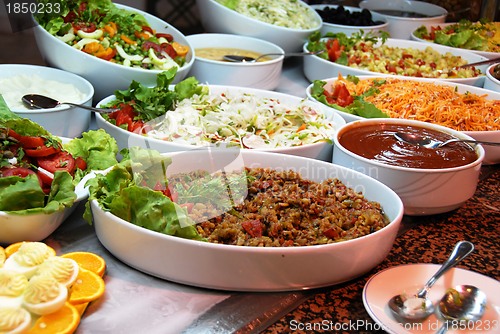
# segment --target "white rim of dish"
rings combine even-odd
[[[458,138],[474,140],[475,139],[463,132],[461,132],[435,124],[418,121],[394,118],[372,118],[348,123],[338,130],[334,139],[335,147],[341,150],[346,154],[359,160],[380,167],[402,171],[420,173],[426,174],[431,173],[442,173],[455,172],[471,168],[479,164],[484,160],[485,154],[484,148],[480,145],[475,147],[474,150],[477,155],[477,159],[473,162],[465,165],[449,168],[433,169],[411,168],[391,165],[368,159],[346,149],[339,142],[339,135],[351,128],[356,128],[359,123],[368,124],[375,123],[393,123],[406,125],[410,125],[418,127],[432,129],[438,131],[443,132]]]
[[[284,59],[285,51],[280,47],[270,42],[260,39],[248,36],[227,34],[211,33],[200,34],[190,35],[185,38],[188,40],[197,38],[197,36],[216,36],[218,35],[237,40],[253,40],[265,45],[275,47],[280,49],[276,53],[280,52],[284,54],[278,57],[264,62],[252,62],[254,63],[244,62],[239,63],[237,62],[225,62],[204,58],[196,56],[196,53],[193,46],[193,52],[196,60],[212,64],[222,65],[229,66],[249,66],[247,67],[263,66],[276,63],[281,61]]]
[[[382,14],[382,15],[390,17],[390,19],[406,21],[425,21],[431,18],[436,19],[444,17],[448,14],[448,10],[442,7],[428,2],[420,1],[402,1],[400,2],[409,6],[402,8],[396,8],[388,6],[379,9],[389,9],[387,10],[394,9],[405,10],[409,9],[414,10],[416,5],[417,6],[432,8],[439,11],[444,13],[429,17],[417,18],[400,17],[386,14]],[[364,0],[359,3],[359,7],[368,9],[376,13],[376,10],[364,7],[364,5],[370,2],[370,0]],[[429,15],[424,13],[416,12],[423,15]]]
[[[194,63],[195,57],[192,47],[187,40],[186,36],[183,34],[172,25],[150,14],[135,8],[120,4],[114,3],[119,8],[137,12],[142,15],[147,19],[149,19],[145,16],[151,16],[159,20],[165,24],[167,28],[171,28],[185,38],[189,48],[188,54],[191,53],[191,57],[190,61],[185,63],[182,67],[179,67],[177,73],[182,70],[189,70],[190,66]],[[111,66],[118,66],[126,71],[138,72],[142,72],[146,71],[157,74],[162,72],[165,70],[151,70],[133,67],[129,67],[118,64],[98,58],[99,57],[92,56],[94,60],[98,61],[103,62]],[[43,33],[58,41],[57,42],[65,44],[68,48],[73,48],[62,41],[61,41],[51,34],[38,24],[32,14],[31,18],[35,29],[39,29]],[[149,25],[151,23],[148,21]]]
[[[314,15],[319,23],[318,27],[307,29],[303,29],[289,28],[276,25],[255,19],[230,9],[214,0],[203,0],[206,1],[210,1],[223,8],[228,11],[233,12],[246,18],[251,20],[256,21],[269,26],[285,31],[305,32],[309,32],[311,33],[315,31],[320,29],[323,23],[322,19],[316,11],[314,10],[308,5],[301,0],[298,0],[298,2],[307,7],[313,12],[313,17]]]

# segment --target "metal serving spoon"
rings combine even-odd
[[[409,320],[421,320],[425,319],[434,312],[434,305],[427,297],[428,291],[440,277],[466,257],[474,250],[474,245],[468,241],[460,241],[455,246],[449,258],[444,262],[442,266],[429,280],[417,293],[413,299],[417,299],[417,304],[422,306],[414,312],[407,312],[407,308],[405,304],[405,300],[401,295],[397,295],[391,298],[388,303],[389,307],[394,314],[402,318]]]
[[[299,53],[271,53],[260,55],[259,57],[255,58],[247,56],[231,55],[224,55],[222,58],[225,60],[232,62],[248,62],[252,63],[257,61],[262,58],[271,55],[284,55],[285,57],[292,56],[301,56],[314,55],[319,54],[324,52],[324,50],[317,50],[319,51],[314,51],[306,53],[303,52]]]
[[[117,110],[115,109],[96,108],[89,106],[77,104],[69,102],[60,102],[56,100],[46,96],[34,94],[31,94],[22,96],[22,101],[27,108],[34,109],[41,109],[54,108],[59,105],[65,104],[77,107],[84,109],[101,113],[111,113]]]
[[[399,140],[405,142],[409,144],[420,146],[428,148],[436,149],[451,143],[456,142],[464,142],[476,144],[480,144],[500,146],[500,143],[472,140],[460,139],[458,138],[445,141],[441,141],[433,140],[429,138],[413,134],[411,134],[400,132],[398,132],[393,135]]]
[[[487,299],[485,293],[476,287],[469,285],[461,285],[449,290],[448,290],[442,298],[439,304],[439,309],[440,313],[445,320],[445,324],[438,330],[437,334],[444,334],[454,324],[459,327],[462,324],[466,326],[469,325],[465,322],[473,321],[474,322],[482,318],[486,308],[486,301]]]

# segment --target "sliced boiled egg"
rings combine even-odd
[[[47,276],[55,278],[58,282],[69,288],[75,281],[78,275],[79,271],[79,266],[77,262],[71,259],[55,256],[49,258],[41,264],[35,274],[35,276]]]
[[[31,326],[31,316],[29,312],[22,308],[18,307],[4,307],[0,306],[0,333],[5,334],[23,334],[28,332]]]
[[[16,271],[24,275],[29,279],[34,275],[39,265],[52,255],[48,248],[44,243],[36,242],[29,242],[21,245],[20,248],[5,261],[3,268]]]
[[[45,276],[33,276],[29,281],[27,286],[23,294],[23,307],[30,312],[37,315],[43,315],[55,312],[63,307],[63,306],[67,300],[68,294],[68,289],[62,284],[57,282],[56,278]]]

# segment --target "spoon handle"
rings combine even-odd
[[[301,56],[314,55],[319,54],[324,52],[324,50],[318,50],[316,51],[306,52],[288,53],[282,54],[284,53],[267,53],[260,56],[256,58],[253,62],[254,62],[261,58],[265,57],[269,55],[284,55],[285,57],[294,56]]]
[[[459,241],[455,246],[450,256],[442,266],[429,280],[424,286],[416,295],[420,298],[425,298],[429,290],[440,277],[450,269],[456,265],[462,260],[466,257],[474,250],[474,246],[471,242],[467,241]]]
[[[500,146],[500,143],[494,142],[479,141],[475,140],[469,140],[461,139],[458,141],[473,143],[478,144],[491,145],[496,146]]]
[[[437,334],[443,334],[447,332],[448,330],[448,324],[446,320],[444,324],[445,325],[442,325],[436,333]]]
[[[88,110],[100,113],[111,113],[115,111],[117,111],[117,109],[98,108],[93,107],[84,105],[76,104],[69,102],[61,102],[60,105],[65,104],[77,107]]]

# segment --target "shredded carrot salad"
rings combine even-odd
[[[485,95],[481,96],[468,92],[464,94],[457,93],[454,86],[440,85],[434,83],[388,78],[376,78],[380,81],[387,80],[383,85],[376,87],[380,92],[364,99],[373,104],[392,118],[399,118],[423,121],[441,125],[460,131],[489,131],[500,130],[500,101],[486,99]],[[369,79],[361,80],[356,84],[343,78],[338,78],[345,82],[351,94],[361,95],[371,87],[375,79]]]

